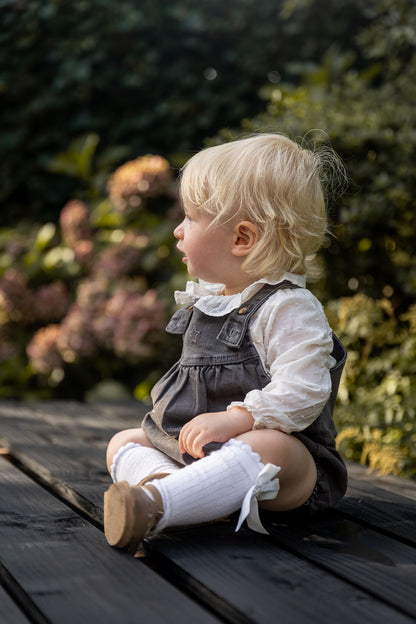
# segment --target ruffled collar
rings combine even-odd
[[[175,291],[175,300],[177,304],[183,306],[192,304],[204,313],[211,316],[222,316],[229,313],[236,308],[249,299],[265,284],[276,284],[285,279],[301,287],[305,287],[306,281],[306,276],[294,274],[286,272],[276,280],[261,279],[251,284],[240,293],[226,296],[222,295],[224,288],[224,284],[206,282],[202,280],[198,282],[192,281],[187,282],[185,291]]]

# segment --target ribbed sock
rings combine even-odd
[[[216,520],[240,509],[243,500],[250,488],[254,485],[259,474],[264,467],[258,454],[253,451],[250,446],[232,438],[218,450],[172,474],[161,480],[151,482],[153,486],[160,492],[163,504],[163,515],[157,526],[157,533],[167,527],[195,524]]]
[[[173,473],[182,467],[168,456],[156,449],[131,442],[121,447],[114,457],[111,469],[111,476],[114,483],[125,481],[131,485],[136,485],[144,478],[155,473]]]

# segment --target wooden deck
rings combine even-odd
[[[368,476],[362,467],[351,465],[349,494],[336,509],[308,522],[285,515],[267,523],[271,536],[256,535],[245,528],[234,534],[235,521],[172,532],[146,542],[146,556],[140,559],[108,547],[102,532],[102,495],[111,482],[105,470],[104,454],[107,440],[119,429],[137,425],[146,408],[138,404],[28,403],[0,402],[0,620],[1,624],[158,623],[173,624],[186,621],[198,624],[226,622],[270,624],[353,623],[402,624],[416,622],[416,483]]]

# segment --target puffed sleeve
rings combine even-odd
[[[301,431],[311,424],[320,414],[328,399],[331,391],[330,369],[334,362],[331,353],[333,346],[332,332],[321,304],[310,291],[303,289],[279,291],[264,304],[257,315],[252,321],[250,332],[253,342],[272,380],[263,389],[250,391],[242,402],[231,404],[245,406],[252,414],[255,422],[254,428],[270,428],[279,429],[287,433]]]

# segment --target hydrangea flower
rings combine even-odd
[[[95,273],[106,275],[108,279],[114,279],[131,273],[138,267],[141,256],[141,250],[148,244],[148,237],[141,235],[137,235],[131,231],[127,231],[124,236],[121,242],[105,248],[98,257],[94,265],[93,269]]]
[[[33,321],[35,317],[34,304],[34,294],[27,284],[27,280],[24,274],[17,270],[13,269],[9,269],[4,274],[0,282],[0,320],[4,323],[10,322],[27,324]]]
[[[43,322],[49,322],[59,320],[65,316],[69,306],[69,295],[65,284],[61,281],[56,281],[43,286],[34,294],[34,310],[37,319]]]
[[[110,178],[107,185],[107,190],[111,201],[113,205],[118,211],[127,213],[135,209],[141,205],[143,198],[154,197],[168,193],[172,179],[172,172],[169,164],[167,160],[160,156],[154,155],[147,155],[127,162],[119,167]]]
[[[57,345],[57,341],[60,331],[60,326],[57,324],[52,324],[38,330],[33,336],[29,344],[27,345],[26,352],[30,362],[35,371],[41,374],[51,374],[54,370],[63,368],[63,359]]]
[[[85,203],[79,200],[70,200],[61,211],[59,220],[63,240],[67,246],[72,248],[80,241],[91,241],[93,234],[89,218],[89,211]]]

